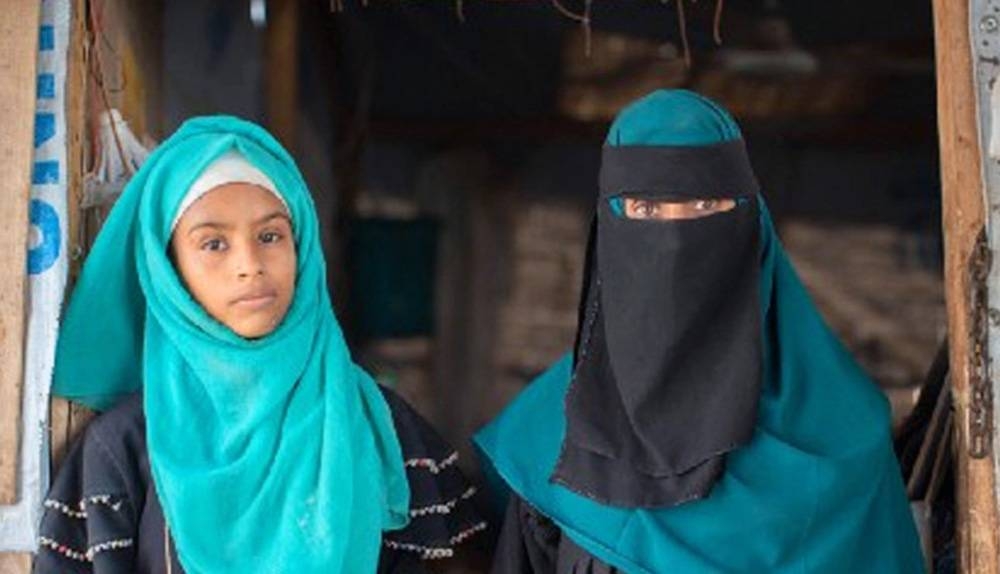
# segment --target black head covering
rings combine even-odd
[[[687,91],[658,91],[626,108],[613,123],[602,157],[600,194],[589,241],[571,386],[566,399],[567,432],[552,480],[595,500],[616,506],[651,507],[673,505],[706,496],[724,469],[726,453],[750,440],[756,419],[762,357],[758,249],[758,188],[735,122],[713,102]],[[622,196],[656,200],[735,199],[738,205],[733,210],[696,219],[664,221],[626,219],[611,201]]]

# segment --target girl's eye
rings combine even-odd
[[[718,201],[713,199],[709,199],[707,200],[700,200],[696,201],[694,206],[696,210],[701,211],[707,211],[712,210],[718,205]]]
[[[259,238],[262,243],[269,244],[278,242],[282,238],[281,234],[273,231],[269,231],[260,234]]]
[[[206,241],[201,244],[201,249],[207,251],[222,251],[226,246],[225,241],[219,238],[214,238]]]

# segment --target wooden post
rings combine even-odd
[[[40,5],[36,0],[18,0],[7,4],[0,14],[0,108],[0,124],[3,134],[0,138],[0,187],[0,270],[0,504],[13,504],[18,498],[18,472],[24,357],[27,277],[28,213],[33,153],[33,133],[36,98],[36,63],[38,50]]]
[[[0,555],[0,574],[27,574],[31,571],[32,559],[31,554],[23,553],[6,553]]]
[[[82,255],[85,241],[82,236],[82,214],[83,183],[86,129],[87,78],[86,41],[86,0],[72,0],[69,49],[67,68],[66,97],[67,179],[67,218],[68,238],[66,242],[70,257],[67,290],[68,294],[82,266]],[[72,415],[75,409],[64,399],[54,397],[51,402],[50,415],[50,452],[52,470],[58,469],[70,443],[75,436]]]
[[[8,3],[0,14],[0,109],[0,124],[3,134],[0,138],[0,232],[0,504],[12,504],[18,500],[18,470],[23,382],[27,280],[28,214],[33,153],[33,137],[40,13],[40,3],[35,0],[19,0]],[[0,574],[23,574],[30,570],[31,556],[27,554],[0,554]]]
[[[969,33],[969,1],[934,0],[935,42],[945,255],[945,287],[947,304],[951,370],[955,409],[955,426],[958,561],[961,573],[994,573],[1000,571],[998,560],[998,521],[994,482],[994,464],[992,458],[974,459],[969,456],[968,420],[970,395],[970,320],[968,263],[977,236],[984,224],[983,188]]]
[[[67,57],[66,100],[67,175],[67,229],[68,237],[66,243],[69,250],[69,282],[67,286],[67,294],[82,265],[82,254],[84,247],[81,236],[82,216],[81,205],[83,197],[83,182],[87,120],[87,59],[86,0],[71,0],[69,49]]]
[[[296,147],[296,125],[298,117],[298,64],[299,18],[298,0],[268,0],[267,5],[267,28],[265,40],[265,90],[267,118],[268,126],[277,139],[294,155]]]

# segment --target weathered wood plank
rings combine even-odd
[[[297,0],[273,0],[268,3],[268,23],[265,41],[265,86],[267,122],[271,131],[286,148],[294,153],[296,147],[299,85],[298,74],[299,9]]]
[[[87,82],[86,39],[86,0],[72,0],[69,51],[67,69],[66,101],[67,163],[67,209],[68,247],[70,251],[68,293],[82,266],[82,255],[86,241],[82,234],[83,224],[81,206],[83,194],[83,182],[86,124]],[[65,400],[53,397],[50,409],[50,453],[53,472],[58,469],[72,439],[71,405]]]
[[[959,549],[959,567],[962,572],[998,572],[998,523],[992,458],[974,459],[968,455],[968,429],[970,365],[969,279],[966,270],[975,240],[984,223],[984,209],[982,198],[981,162],[976,119],[975,95],[969,35],[969,3],[965,1],[933,0],[934,15],[943,214],[945,246],[945,284],[954,398],[958,504],[956,525]]]
[[[0,574],[25,574],[30,573],[32,561],[32,555],[27,553],[0,553]]]
[[[66,97],[67,181],[67,225],[69,257],[69,275],[67,289],[68,294],[82,264],[82,255],[85,243],[81,231],[83,225],[81,207],[83,196],[83,183],[86,130],[87,74],[86,44],[87,40],[86,25],[86,0],[72,0],[69,47],[65,93]]]
[[[16,503],[24,359],[24,343],[27,277],[26,264],[28,237],[28,214],[33,145],[34,114],[36,99],[36,64],[39,34],[40,3],[30,0],[8,2],[0,13],[0,107],[0,125],[3,131],[0,141],[0,226],[3,231],[0,235],[0,504]]]

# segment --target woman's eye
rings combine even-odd
[[[700,200],[696,201],[694,206],[696,210],[701,211],[707,211],[712,210],[718,205],[718,201],[713,199],[707,200]]]
[[[657,206],[650,202],[637,202],[634,206],[634,210],[636,214],[642,217],[651,217],[656,214],[657,210]]]
[[[275,243],[279,241],[283,236],[279,233],[270,231],[260,234],[259,238],[261,242],[266,244]]]
[[[225,243],[222,239],[218,238],[214,238],[203,242],[201,245],[201,250],[212,251],[221,251],[226,247]]]

